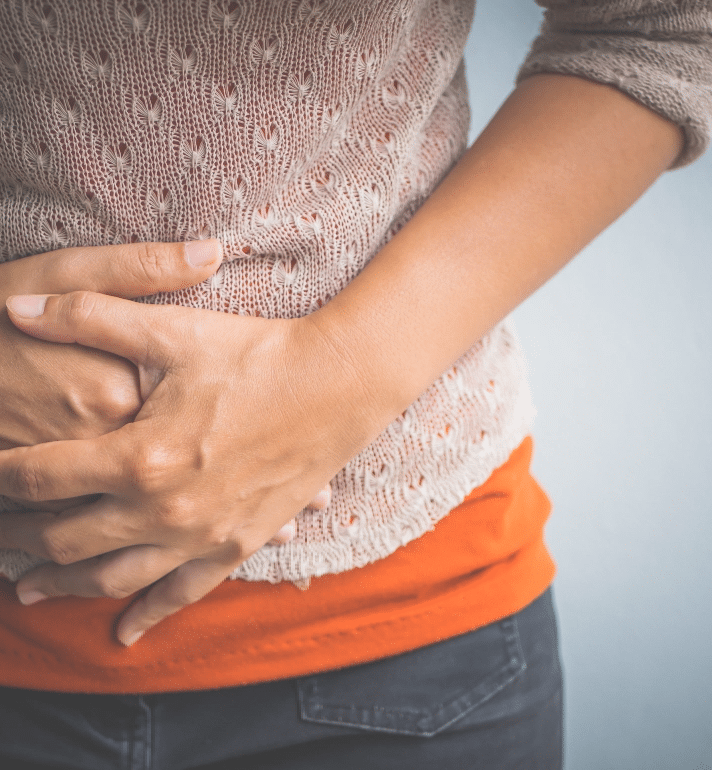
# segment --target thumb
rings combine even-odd
[[[181,289],[200,283],[216,272],[222,261],[222,250],[220,242],[214,239],[181,243],[134,243],[117,245],[67,248],[26,257],[11,263],[15,276],[12,286],[23,287],[19,290],[30,293],[62,294],[80,290],[87,290],[127,298],[132,298]]]
[[[118,355],[145,369],[162,369],[170,355],[168,348],[171,328],[176,326],[176,317],[185,314],[185,309],[175,306],[159,306],[143,304],[92,292],[80,291],[62,295],[13,295],[6,302],[9,317],[13,324],[28,335],[51,342],[76,343]],[[165,322],[166,311],[173,313],[171,324]]]

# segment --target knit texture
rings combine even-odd
[[[542,29],[519,73],[518,79],[541,72],[573,75],[613,86],[680,126],[684,135],[684,147],[671,168],[687,165],[698,157],[708,145],[712,129],[712,0],[537,0],[546,10]]]
[[[316,310],[343,289],[418,208],[466,148],[468,116],[462,52],[471,21],[474,0],[302,0],[257,2],[217,0],[97,0],[93,2],[13,0],[0,5],[0,260],[8,260],[67,246],[216,237],[224,244],[226,260],[216,275],[198,287],[151,297],[144,301],[268,317],[300,317]],[[510,325],[504,322],[486,335],[333,479],[333,501],[326,512],[301,511],[294,540],[282,546],[264,546],[232,575],[249,580],[308,582],[311,577],[348,570],[384,557],[429,529],[502,464],[531,428],[532,414],[522,355]],[[599,29],[599,4],[555,7],[522,72],[561,71],[610,82],[612,67],[635,72],[614,84],[685,126],[687,141],[683,163],[699,153],[709,137],[708,103],[700,95],[709,84],[709,14],[675,4],[609,3],[637,11],[635,18],[665,30],[659,19],[674,16],[680,24],[662,39]],[[0,570],[14,580],[38,560],[18,552],[0,551]],[[683,95],[672,96],[668,49],[672,47],[692,85]],[[690,49],[686,23],[708,26]],[[648,49],[659,52],[658,68],[648,72]],[[620,13],[607,19],[615,28]]]

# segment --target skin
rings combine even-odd
[[[141,400],[136,369],[127,361],[115,356],[75,345],[61,347],[28,337],[16,329],[4,312],[0,318],[0,344],[3,354],[3,364],[0,368],[0,450],[64,439],[89,438],[115,430],[133,419],[140,409]],[[128,298],[192,285],[210,276],[220,263],[219,255],[208,265],[195,268],[179,250],[156,258],[147,248],[133,245],[89,249],[65,249],[37,255],[0,265],[0,294],[3,304],[10,294],[33,292],[64,292],[86,289]],[[68,507],[72,501],[58,501],[41,507],[59,510]]]
[[[0,317],[0,348],[4,357],[0,372],[0,450],[59,440],[89,438],[105,434],[133,421],[142,404],[137,370],[129,361],[111,354],[77,345],[59,346],[29,337],[14,326],[4,312]],[[123,298],[131,298],[193,286],[211,276],[223,261],[219,243],[212,242],[207,264],[194,265],[186,257],[184,244],[131,244],[105,247],[60,249],[0,265],[0,299],[3,307],[8,296],[33,292],[64,293],[79,290],[89,290]],[[41,502],[21,501],[25,507],[38,507],[42,510],[60,511],[78,503],[79,499]],[[332,489],[327,485],[312,502],[310,507],[322,509],[328,506]],[[290,523],[274,537],[275,544],[293,538],[294,525]]]
[[[134,420],[103,436],[13,449],[0,453],[0,493],[32,501],[101,494],[101,498],[54,515],[40,512],[2,520],[1,547],[18,547],[52,560],[19,580],[18,595],[27,603],[61,595],[124,597],[150,585],[120,620],[116,636],[129,645],[163,618],[204,596],[303,507],[350,458],[368,444],[454,361],[628,207],[678,157],[683,141],[678,128],[612,88],[565,76],[539,75],[522,82],[480,137],[416,215],[345,290],[313,315],[296,320],[268,320],[177,308],[146,306],[91,292],[8,299],[9,318],[23,333],[55,343],[77,343],[125,358],[137,367],[143,403]]]

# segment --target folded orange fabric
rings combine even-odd
[[[432,530],[386,558],[362,568],[313,580],[303,592],[290,583],[274,585],[261,582],[227,581],[202,600],[162,622],[131,648],[123,648],[114,638],[115,619],[130,600],[56,598],[26,608],[18,603],[11,583],[0,580],[0,685],[35,689],[103,693],[153,692],[216,688],[309,674],[397,654],[475,629],[518,610],[540,595],[552,581],[555,568],[543,542],[543,529],[550,510],[549,500],[529,472],[533,441],[528,437],[499,469]]]

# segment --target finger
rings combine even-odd
[[[61,500],[81,496],[107,493],[126,496],[126,489],[139,489],[146,483],[151,472],[151,459],[136,452],[137,434],[143,427],[141,422],[128,424],[109,434],[90,439],[49,442],[29,447],[20,447],[0,452],[0,495],[21,501],[38,502],[49,500]]]
[[[293,540],[296,534],[296,523],[294,518],[288,522],[268,541],[268,545],[276,546],[288,543]]]
[[[139,513],[118,505],[114,498],[103,496],[97,502],[65,510],[58,514],[50,512],[15,512],[3,514],[0,518],[0,548],[21,550],[60,565],[69,565],[132,546],[154,545],[154,537],[148,534],[151,530],[149,518],[143,508]]]
[[[154,583],[175,569],[179,561],[175,554],[165,549],[151,546],[138,546],[107,554],[66,566],[49,563],[40,566],[23,576],[17,583],[16,590],[19,601],[26,605],[33,604],[45,599],[68,595],[82,597],[123,599]]]
[[[131,361],[138,366],[150,367],[165,349],[160,331],[167,326],[166,311],[173,311],[173,325],[178,314],[183,312],[183,308],[141,304],[101,294],[82,291],[61,295],[16,295],[8,298],[6,304],[11,321],[25,333],[44,340],[63,343],[76,343],[118,355]]]
[[[307,507],[319,511],[325,510],[330,504],[332,497],[332,488],[330,483],[327,484],[314,498]]]
[[[268,541],[268,545],[277,546],[285,544],[292,541],[296,535],[296,519],[293,519],[288,522]],[[314,498],[307,507],[318,511],[325,510],[331,502],[332,492],[331,484],[329,482]]]
[[[219,563],[202,560],[195,560],[182,565],[156,583],[128,609],[117,627],[117,639],[128,647],[142,637],[145,632],[170,615],[200,599],[220,584],[234,568]]]
[[[127,298],[149,295],[162,291],[174,291],[199,283],[211,276],[222,263],[222,249],[219,241],[212,239],[183,243],[137,243],[106,246],[67,248],[28,257],[13,264],[14,276],[12,285],[23,286],[28,293],[62,294],[75,291],[86,290]]]

